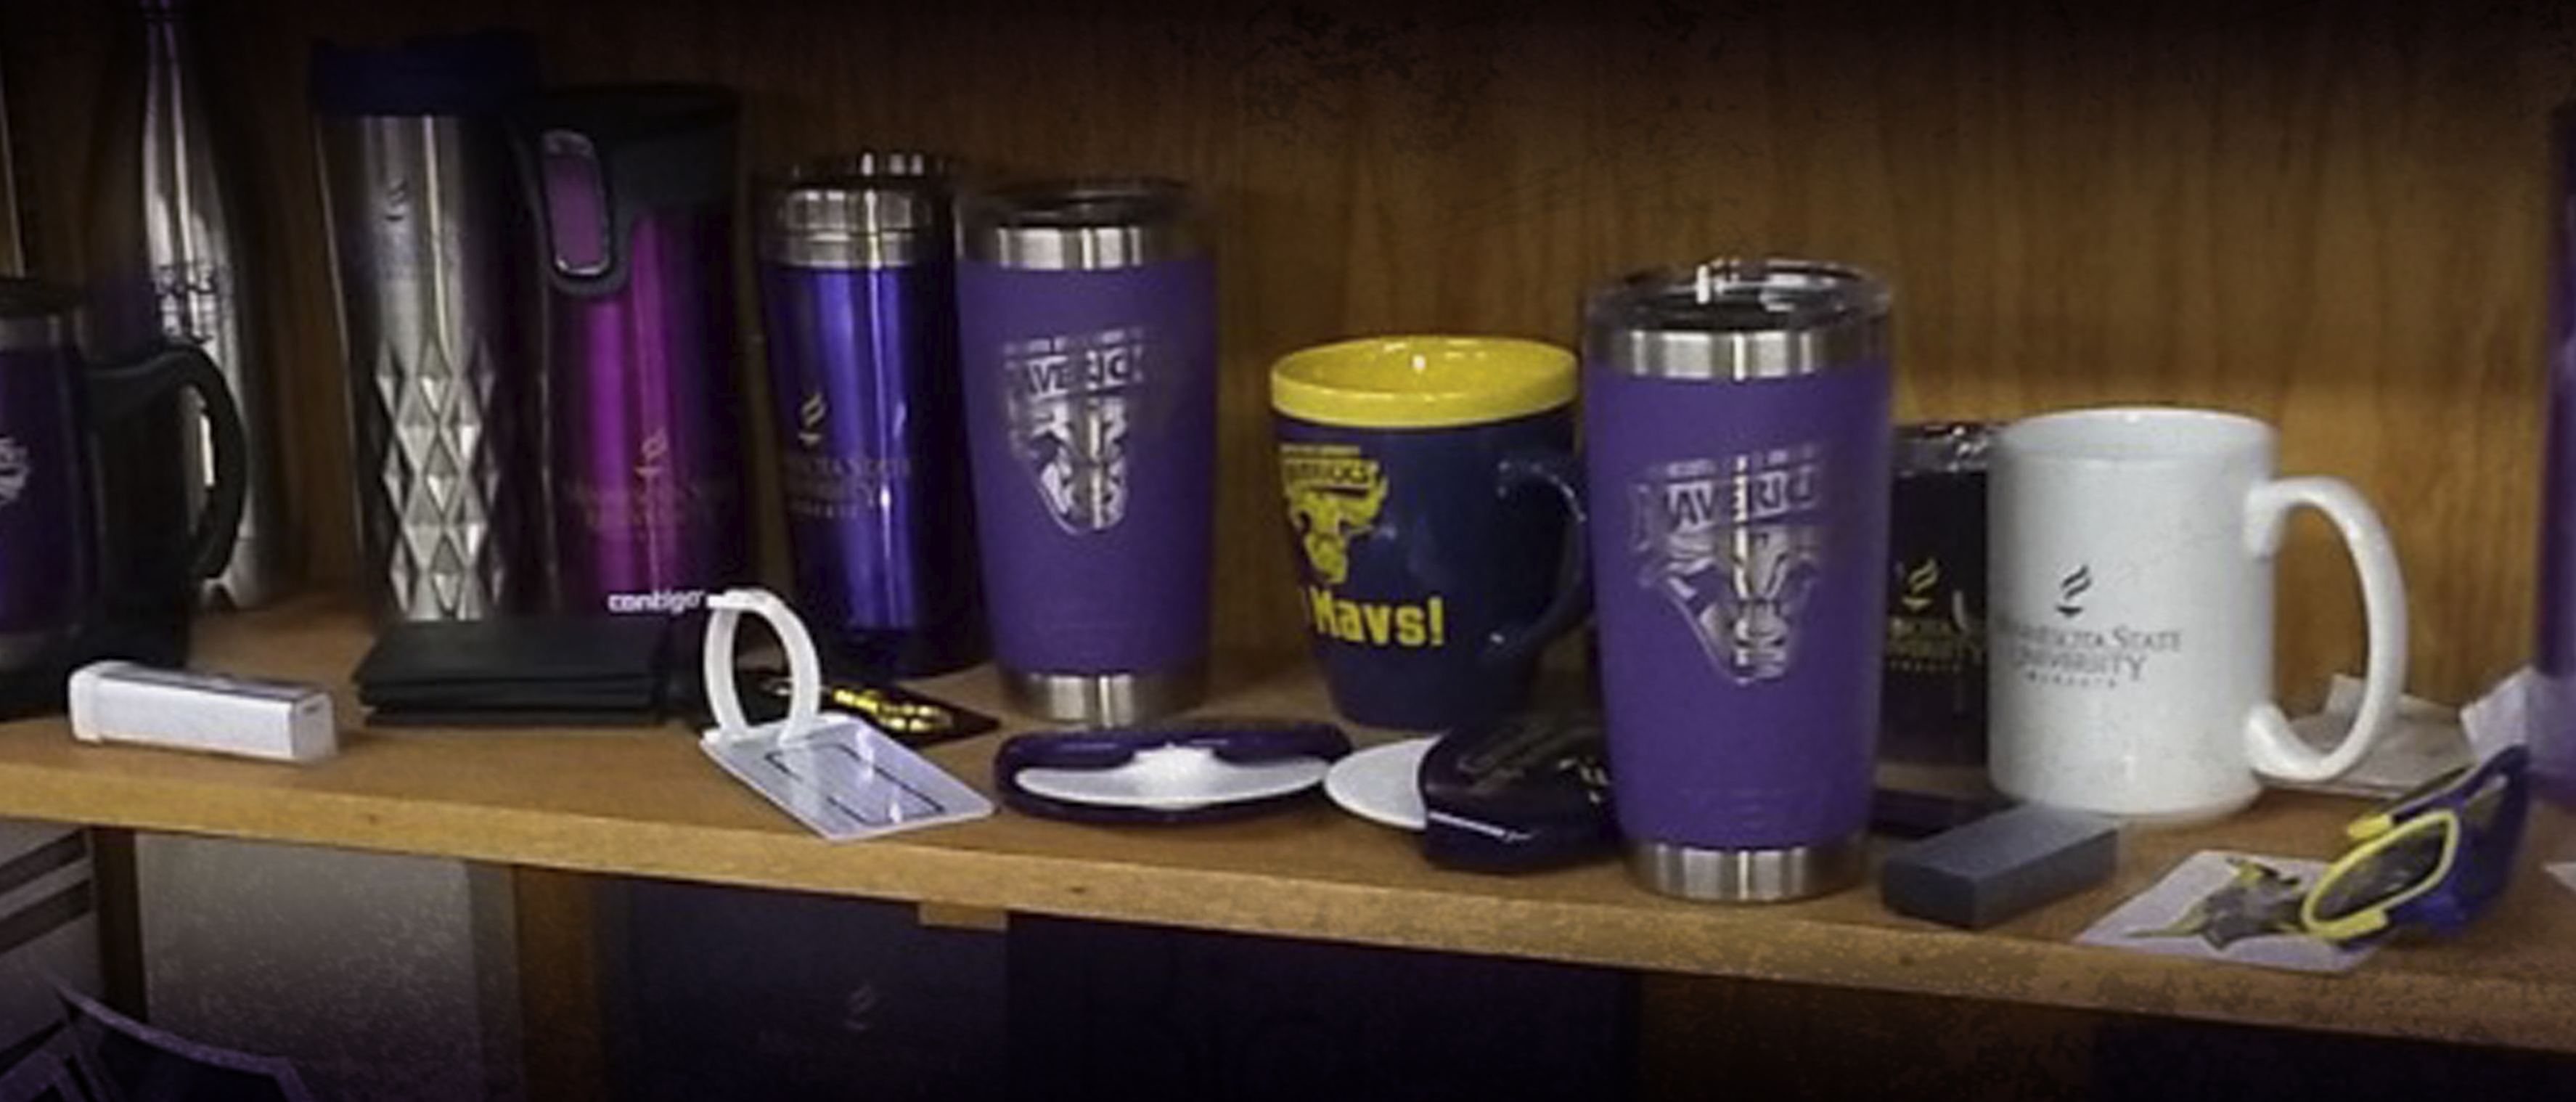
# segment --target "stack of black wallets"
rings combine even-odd
[[[701,675],[704,617],[608,616],[503,617],[467,622],[403,622],[385,628],[352,676],[371,725],[466,727],[636,726],[678,721],[700,730],[713,724]],[[859,716],[906,745],[920,747],[985,733],[1000,726],[993,717],[859,673],[827,666],[823,672],[824,708]],[[775,661],[736,670],[737,695],[750,722],[767,723],[786,715],[788,677]]]
[[[698,712],[698,624],[659,616],[590,616],[586,617],[509,617],[472,621],[406,622],[387,627],[352,676],[372,726],[559,726],[652,724]]]

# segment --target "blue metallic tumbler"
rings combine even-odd
[[[917,155],[877,154],[806,166],[761,188],[760,281],[797,606],[828,650],[872,673],[911,676],[956,669],[982,660],[983,638],[961,408],[948,184],[937,163]]]

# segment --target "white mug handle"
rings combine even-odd
[[[2352,558],[2363,594],[2368,654],[2361,701],[2350,731],[2332,751],[2320,754],[2298,737],[2277,705],[2266,701],[2248,719],[2244,733],[2248,761],[2257,772],[2278,780],[2312,782],[2326,781],[2351,769],[2394,721],[2408,664],[2408,633],[2404,587],[2395,551],[2382,522],[2367,501],[2349,485],[2334,478],[2308,477],[2270,481],[2256,488],[2246,502],[2248,551],[2267,566],[2277,553],[2290,511],[2302,506],[2318,510],[2337,528]]]

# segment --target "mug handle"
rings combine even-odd
[[[1536,452],[1506,456],[1498,466],[1497,498],[1505,498],[1534,483],[1556,492],[1568,516],[1565,564],[1556,591],[1548,606],[1534,619],[1523,625],[1501,628],[1492,633],[1483,659],[1486,664],[1508,667],[1532,660],[1546,645],[1575,627],[1592,611],[1588,535],[1589,513],[1583,496],[1581,473],[1572,454],[1553,452]]]
[[[2289,513],[2302,506],[2318,510],[2336,527],[2352,557],[2364,599],[2368,653],[2362,697],[2350,731],[2332,751],[2321,754],[2297,737],[2277,704],[2259,704],[2243,731],[2248,760],[2258,772],[2275,779],[2297,782],[2322,782],[2349,771],[2393,723],[2408,667],[2408,633],[2403,580],[2393,546],[2378,515],[2358,492],[2339,479],[2310,477],[2270,481],[2256,488],[2246,502],[2248,551],[2267,564],[2277,553]]]
[[[173,342],[135,361],[90,369],[85,384],[96,416],[103,422],[122,420],[184,389],[195,391],[210,422],[215,479],[190,540],[187,559],[191,579],[213,577],[226,567],[243,514],[248,479],[246,437],[239,410],[217,366],[200,348]]]

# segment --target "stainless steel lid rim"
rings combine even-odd
[[[1095,271],[1136,267],[1205,254],[1210,246],[1204,205],[1190,186],[1172,179],[1144,176],[1117,176],[1048,181],[999,188],[968,196],[961,201],[962,250],[967,261],[1025,270]]]
[[[1895,470],[1899,477],[1924,474],[1985,473],[1990,465],[1989,455],[1999,424],[1979,421],[1930,421],[1898,425],[1895,452]]]
[[[944,161],[932,155],[899,151],[868,151],[848,156],[800,163],[781,176],[756,183],[758,221],[757,250],[762,261],[794,267],[831,268],[900,268],[926,263],[946,255],[950,230],[950,190]]]
[[[786,170],[785,183],[821,186],[891,184],[946,180],[958,175],[958,164],[944,156],[922,150],[899,148],[865,148],[798,161]]]
[[[1743,381],[1792,377],[1883,362],[1888,352],[1887,319],[1893,297],[1884,281],[1850,265],[1793,259],[1726,259],[1680,268],[1653,269],[1624,276],[1596,291],[1586,303],[1586,360],[1603,368],[1634,376],[1709,381]]]

